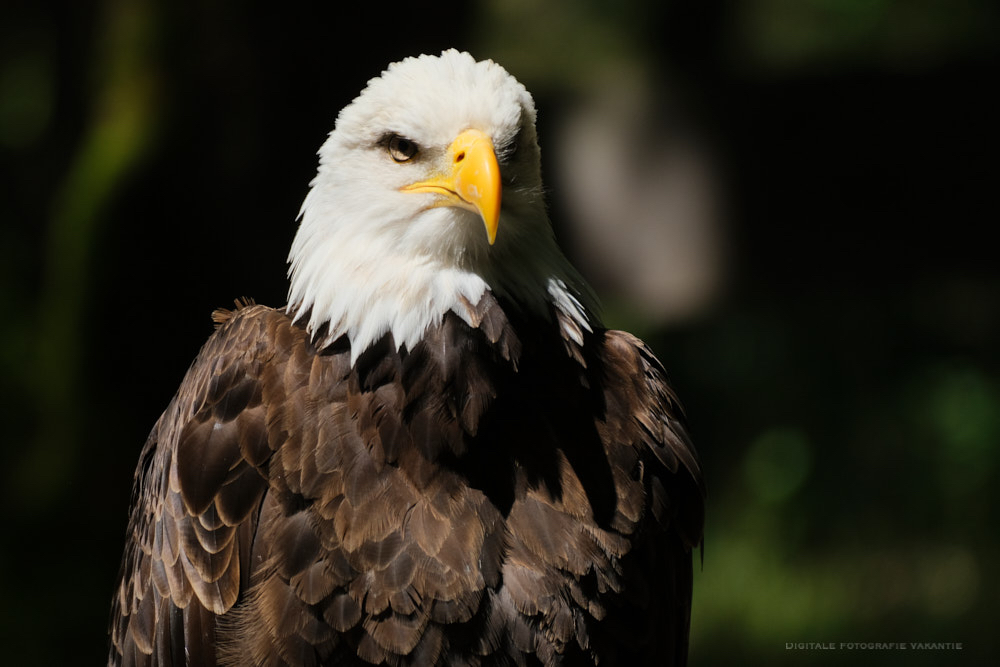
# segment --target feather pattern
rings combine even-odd
[[[641,342],[621,332],[580,330],[580,343],[554,317],[539,323],[487,293],[474,307],[478,327],[449,315],[411,350],[397,348],[388,335],[351,364],[349,344],[317,348],[305,328],[280,310],[248,305],[228,315],[194,362],[176,397],[154,428],[140,460],[128,541],[112,615],[110,664],[287,665],[312,664],[681,664],[686,653],[692,549],[700,542],[703,492],[699,464],[685,432],[681,410],[658,362]]]

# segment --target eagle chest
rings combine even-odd
[[[252,549],[249,604],[278,626],[293,610],[305,625],[280,634],[306,636],[311,645],[334,633],[356,633],[392,653],[409,654],[433,627],[456,649],[455,631],[488,643],[503,628],[509,633],[529,618],[547,618],[552,632],[568,641],[582,618],[602,568],[600,587],[614,586],[614,559],[626,550],[625,540],[603,527],[615,513],[616,484],[592,421],[578,418],[587,389],[575,379],[556,393],[553,380],[572,365],[561,363],[531,370],[536,353],[526,350],[520,369],[477,330],[448,319],[413,350],[398,350],[388,336],[350,364],[350,348],[337,342],[319,353],[300,333],[287,354],[262,370],[262,405],[284,407],[266,414],[270,459],[261,466],[269,480]],[[472,653],[491,653],[498,646],[465,646]],[[526,630],[524,650],[534,650],[535,641]],[[470,632],[470,626],[492,626],[492,632]]]

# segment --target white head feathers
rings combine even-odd
[[[556,246],[544,205],[533,99],[521,84],[493,61],[477,62],[468,54],[450,50],[438,57],[422,56],[393,64],[340,113],[334,130],[319,151],[320,166],[300,212],[301,222],[289,256],[291,281],[288,310],[297,318],[309,313],[308,327],[314,332],[328,323],[326,344],[343,334],[350,336],[353,358],[390,330],[397,344],[412,348],[430,325],[437,324],[449,309],[466,318],[463,301],[476,304],[487,288],[518,303],[523,308],[547,314],[549,302],[565,310],[564,302],[581,306],[568,314],[586,328],[590,291]],[[490,246],[481,217],[473,211],[435,201],[433,195],[402,191],[405,186],[439,173],[448,160],[448,149],[457,136],[471,128],[491,138],[502,181],[502,203],[495,244]],[[413,160],[397,161],[387,147],[393,137],[404,138],[417,152]]]

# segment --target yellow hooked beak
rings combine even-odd
[[[434,206],[455,206],[478,213],[484,222],[490,246],[495,242],[500,214],[501,196],[500,171],[492,141],[485,133],[471,129],[461,133],[448,148],[446,173],[405,186],[401,190],[405,192],[432,193],[440,196]]]

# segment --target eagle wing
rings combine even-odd
[[[648,602],[646,623],[637,622],[635,628],[647,627],[653,634],[635,664],[685,665],[687,661],[692,593],[692,550],[701,544],[704,519],[705,487],[699,459],[689,437],[683,409],[663,367],[648,347],[633,335],[620,331],[606,331],[603,338],[602,356],[606,382],[603,389],[607,406],[602,435],[609,453],[618,448],[632,448],[639,453],[643,491],[642,495],[647,524],[639,527],[634,547],[640,576],[631,582],[631,592],[648,591],[656,598]],[[625,466],[617,466],[621,479],[618,484],[620,506],[635,507],[639,497],[625,480]]]
[[[249,558],[260,502],[268,485],[260,469],[270,457],[260,375],[264,347],[259,344],[267,318],[243,316],[231,326],[225,323],[207,342],[188,371],[177,394],[151,431],[137,466],[125,552],[119,577],[119,588],[113,600],[110,664],[138,665],[149,664],[215,664],[216,617],[230,609],[247,583]],[[269,309],[254,307],[260,314]]]
[[[662,365],[645,343],[628,332],[611,330],[604,333],[603,362],[606,374],[604,393],[610,422],[615,422],[622,431],[616,435],[606,433],[605,438],[640,445],[640,449],[653,455],[658,465],[652,469],[652,509],[659,523],[677,533],[686,548],[691,549],[701,544],[704,518],[705,485],[699,459],[688,433],[683,408]]]

